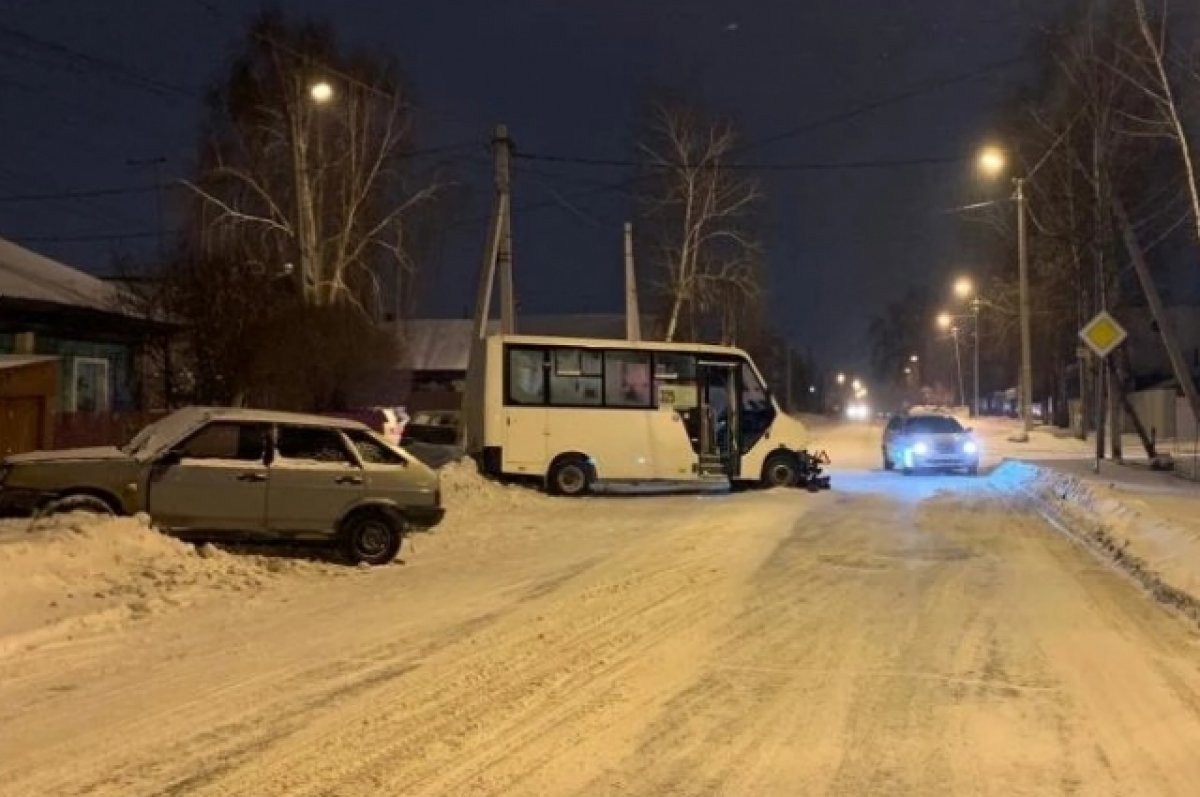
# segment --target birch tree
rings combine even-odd
[[[647,202],[647,213],[659,233],[657,245],[661,274],[661,290],[666,302],[665,340],[672,341],[679,335],[685,312],[694,323],[696,318],[715,311],[722,337],[735,334],[736,324],[726,309],[752,304],[761,291],[759,262],[762,248],[751,232],[751,216],[762,197],[757,181],[743,176],[730,163],[737,136],[731,123],[706,119],[701,113],[679,104],[660,103],[654,107],[648,133],[640,148],[655,186]]]
[[[406,224],[412,210],[438,193],[436,181],[414,186],[408,174],[406,156],[412,149],[412,109],[393,65],[367,56],[340,52],[329,29],[311,24],[289,26],[278,13],[266,12],[252,25],[241,51],[231,63],[227,79],[210,92],[199,176],[185,182],[201,202],[200,249],[238,256],[276,271],[288,264],[299,295],[307,305],[351,305],[371,319],[381,315],[384,278],[398,290],[413,265],[405,247]]]

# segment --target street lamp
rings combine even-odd
[[[966,299],[972,296],[974,292],[974,286],[972,280],[968,277],[963,276],[957,279],[954,284],[954,293],[960,299]]]
[[[980,341],[979,314],[982,301],[975,292],[974,285],[970,278],[965,276],[957,279],[954,285],[954,292],[959,299],[970,300],[971,315],[973,322],[974,344],[973,361],[973,401],[971,411],[973,417],[978,417],[980,411],[979,398],[979,359]],[[943,324],[939,317],[939,325]]]
[[[328,81],[322,80],[312,84],[309,89],[309,93],[312,100],[318,104],[325,104],[332,100],[334,96],[334,91],[332,86]]]
[[[836,381],[838,385],[844,385],[846,380],[845,373],[838,373],[836,377]]]
[[[854,379],[852,383],[852,387],[855,392],[862,390],[862,385],[860,379]]]
[[[912,354],[910,357],[910,362],[916,363],[919,362],[919,356],[916,354]]]
[[[1021,355],[1020,398],[1024,435],[1016,440],[1027,440],[1032,426],[1031,406],[1032,402],[1032,375],[1030,331],[1030,303],[1028,277],[1028,248],[1027,243],[1025,181],[1045,162],[1046,156],[1027,176],[1014,178],[1015,196],[1017,211],[1019,301]],[[978,161],[980,170],[989,177],[998,177],[1006,168],[1007,160],[1002,150],[995,147],[987,147],[980,153]]]
[[[936,321],[938,327],[945,330],[950,329],[952,322],[952,316],[946,312],[942,312],[937,316]]]
[[[995,146],[987,146],[981,150],[978,159],[978,165],[981,171],[988,177],[998,177],[1005,169],[1007,165],[1007,159],[1003,150]]]

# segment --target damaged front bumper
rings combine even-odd
[[[796,456],[799,463],[798,476],[796,486],[815,492],[831,488],[831,476],[823,474],[823,468],[832,461],[824,450],[812,453],[806,450],[796,451]]]

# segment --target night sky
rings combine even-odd
[[[654,86],[668,86],[738,119],[752,163],[833,163],[960,158],[952,162],[913,167],[764,172],[770,306],[782,332],[829,367],[852,367],[866,359],[865,328],[871,315],[914,283],[938,291],[952,273],[972,268],[961,220],[943,210],[997,193],[974,179],[968,159],[1034,63],[1031,46],[1038,27],[1053,22],[1059,0],[617,0],[307,1],[288,0],[285,11],[330,20],[346,42],[395,55],[416,91],[418,147],[480,141],[449,156],[471,199],[453,212],[469,220],[485,209],[489,167],[484,142],[495,122],[507,122],[521,151],[609,159],[633,158],[638,112]],[[13,200],[13,196],[151,186],[151,167],[129,163],[164,157],[163,179],[187,175],[194,149],[202,88],[216,76],[257,3],[247,0],[2,1],[0,45],[0,234],[93,273],[108,273],[114,251],[152,259],[157,225],[153,191],[56,200]],[[632,207],[625,193],[594,188],[629,176],[621,168],[520,162],[516,171],[515,263],[521,309],[533,313],[612,312],[621,310],[621,225]],[[486,224],[459,224],[426,271],[421,315],[459,315],[471,304]],[[917,95],[834,123],[830,119],[911,92]],[[932,84],[978,72],[977,76],[937,90]],[[105,240],[51,240],[129,234],[140,236]],[[1025,60],[999,69],[986,67],[1015,57]],[[804,133],[759,143],[807,126]],[[79,54],[103,60],[94,69]],[[57,55],[45,42],[70,49]],[[22,42],[14,31],[44,43]]]

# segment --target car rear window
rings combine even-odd
[[[904,431],[911,433],[944,434],[951,433],[961,433],[963,428],[954,417],[942,416],[924,416],[909,418]]]

